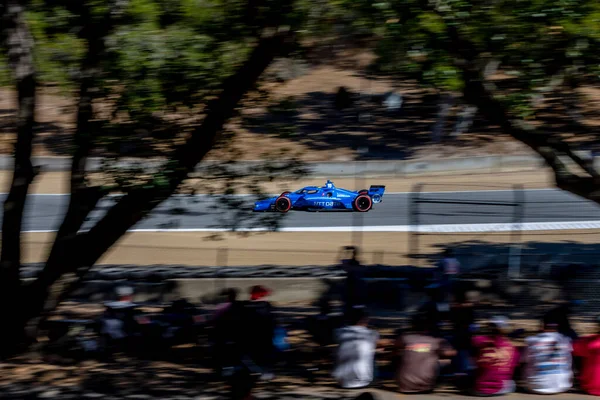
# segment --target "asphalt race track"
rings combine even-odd
[[[419,225],[468,226],[484,226],[478,224],[512,224],[516,209],[514,205],[514,193],[510,191],[476,191],[470,192],[442,192],[421,194],[421,198],[431,202],[419,204]],[[389,193],[384,196],[384,201],[367,213],[337,212],[306,212],[292,211],[283,216],[281,228],[291,230],[326,230],[333,227],[342,231],[357,225],[374,228],[381,227],[405,227],[412,224],[409,215],[409,193]],[[569,193],[553,189],[540,190],[527,190],[522,193],[524,202],[522,223],[562,223],[551,229],[579,229],[576,223],[590,222],[600,224],[600,206]],[[159,207],[146,219],[132,229],[139,230],[219,230],[221,213],[216,197],[200,195],[193,197],[184,197],[168,200]],[[30,195],[26,205],[24,231],[56,231],[67,207],[68,195]],[[115,199],[107,199],[102,201],[84,226],[84,230],[90,228],[114,203]],[[252,198],[240,197],[241,201],[247,201],[247,213],[252,213]],[[581,229],[597,227],[588,224]],[[563,227],[571,222],[573,227]],[[2,202],[6,195],[2,193]]]

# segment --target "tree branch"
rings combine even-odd
[[[461,68],[465,84],[464,93],[465,101],[478,106],[482,114],[492,123],[501,127],[502,131],[525,144],[541,156],[554,172],[557,187],[600,203],[600,175],[593,166],[593,161],[582,158],[565,141],[545,133],[536,131],[534,127],[521,120],[511,118],[510,113],[506,106],[497,100],[492,90],[493,85],[486,82],[477,65],[477,59],[478,53],[474,45],[462,37],[455,26],[449,26],[447,30],[450,41],[450,47],[457,57],[456,65]],[[590,177],[581,177],[571,172],[560,158],[562,155],[567,156],[587,173]]]
[[[17,132],[17,138],[14,150],[14,162],[13,177],[10,189],[4,204],[4,211],[2,225],[2,247],[0,261],[0,303],[4,305],[15,299],[20,292],[20,278],[19,274],[21,257],[21,233],[23,212],[29,187],[36,174],[31,159],[34,124],[35,124],[36,80],[33,57],[33,39],[24,17],[24,6],[17,0],[7,0],[3,2],[2,29],[1,34],[7,54],[10,69],[16,83],[18,104],[16,124]],[[7,327],[12,323],[5,321]]]
[[[90,212],[94,209],[104,193],[101,187],[88,185],[86,177],[86,164],[93,142],[94,127],[92,126],[94,93],[97,86],[98,71],[104,49],[104,39],[112,27],[110,14],[108,12],[101,23],[94,23],[87,5],[82,4],[76,7],[82,28],[78,34],[86,43],[86,53],[81,63],[76,128],[74,135],[74,152],[71,163],[70,186],[70,196],[68,208],[60,227],[56,235],[44,268],[34,282],[27,287],[27,293],[28,303],[32,310],[26,314],[34,315],[39,313],[41,303],[43,310],[49,311],[54,308],[53,296],[49,292],[51,286],[66,272],[70,272],[68,260],[73,256],[75,243],[74,239]],[[29,324],[28,335],[35,335],[37,324]]]
[[[65,262],[65,270],[76,271],[78,279],[73,280],[68,286],[62,289],[56,300],[56,305],[79,283],[80,279],[103,254],[109,248],[133,226],[148,214],[158,205],[176,191],[180,184],[211,149],[215,140],[227,121],[233,114],[242,97],[253,87],[256,81],[276,56],[280,54],[291,34],[288,30],[261,38],[249,57],[236,73],[225,81],[218,97],[208,105],[206,115],[203,122],[192,134],[185,144],[177,150],[172,158],[163,169],[148,186],[133,190],[121,198],[89,232],[76,234],[70,241],[71,254],[60,262]],[[50,277],[43,282],[46,287],[53,285],[58,277]],[[164,186],[159,183],[160,179],[166,179]]]
[[[70,200],[66,214],[58,231],[44,270],[40,276],[42,282],[48,273],[61,274],[62,267],[56,271],[56,261],[66,257],[69,250],[69,238],[78,232],[89,214],[95,207],[103,195],[101,188],[96,186],[88,186],[86,178],[86,167],[88,156],[92,146],[93,128],[91,121],[93,117],[93,94],[96,84],[101,55],[104,50],[104,38],[109,30],[110,18],[105,18],[105,23],[100,26],[94,24],[90,16],[88,7],[83,6],[79,9],[82,28],[80,35],[86,42],[87,50],[81,65],[81,73],[79,89],[76,130],[74,134],[74,153],[72,158],[70,180]]]

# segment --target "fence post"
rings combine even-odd
[[[352,245],[362,250],[362,228],[364,223],[363,218],[363,213],[359,212],[353,212],[353,224],[352,241]],[[362,172],[359,173],[358,168],[358,162],[355,162],[355,190],[362,190],[363,188],[364,180]]]
[[[519,184],[513,186],[514,190],[514,200],[515,204],[513,216],[513,229],[511,235],[512,241],[509,251],[509,265],[508,278],[519,278],[521,274],[521,236],[522,226],[521,226],[524,214],[523,210],[525,205],[524,196],[523,185]]]
[[[373,254],[373,264],[376,265],[383,265],[383,251],[375,251]]]
[[[226,288],[226,278],[222,273],[221,269],[227,266],[228,258],[228,248],[217,248],[216,261],[217,271],[215,275],[215,290],[217,291],[222,290]],[[221,283],[222,285],[218,284]]]
[[[418,261],[418,266],[420,266],[419,247],[419,225],[420,221],[419,214],[419,204],[420,194],[423,184],[419,183],[414,185],[411,193],[409,197],[408,218],[410,227],[409,240],[408,255],[416,257]]]

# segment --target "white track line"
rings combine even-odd
[[[587,230],[600,229],[600,221],[566,221],[564,222],[533,222],[518,224],[507,223],[485,224],[450,224],[413,226],[409,225],[374,226],[355,227],[349,226],[327,227],[296,227],[280,228],[277,232],[351,232],[355,231],[372,232],[410,232],[433,233],[475,233],[498,232],[508,232],[516,230],[529,231],[579,230]],[[198,232],[228,232],[232,229],[220,228],[178,228],[174,229],[132,229],[128,231],[132,233],[171,232],[189,233]],[[237,230],[243,232],[263,232],[270,230],[266,228],[246,228]],[[57,230],[30,230],[23,233],[53,233]]]

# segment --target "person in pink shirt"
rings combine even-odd
[[[490,324],[491,331],[490,335],[475,336],[473,339],[473,346],[476,352],[476,364],[477,368],[475,378],[473,393],[478,396],[489,396],[500,395],[514,392],[516,386],[513,380],[514,371],[519,362],[520,358],[518,350],[508,339],[505,334],[509,324],[508,318],[499,316],[491,319]]]
[[[592,335],[582,337],[576,340],[573,344],[573,356],[582,358],[581,372],[579,377],[581,388],[588,394],[596,396],[600,396],[600,332]],[[600,328],[600,317],[598,317],[597,320]]]

